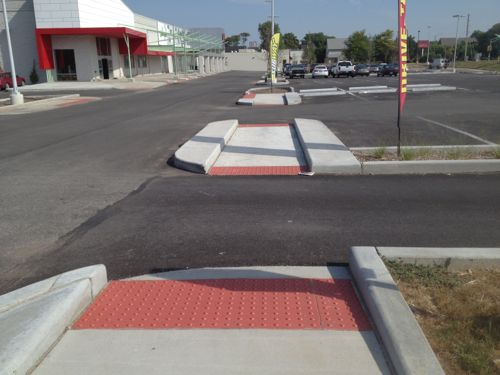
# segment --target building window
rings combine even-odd
[[[147,56],[146,56],[140,55],[142,56],[138,56],[138,68],[147,68]]]
[[[97,52],[98,56],[111,56],[111,48],[110,39],[108,38],[96,38],[96,40]]]

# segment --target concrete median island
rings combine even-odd
[[[300,95],[295,92],[293,88],[287,87],[273,87],[275,88],[266,87],[264,88],[257,88],[249,89],[237,102],[238,105],[255,106],[270,106],[293,105],[297,105],[302,103]]]
[[[237,120],[226,121],[210,124],[178,150],[175,155],[175,166],[194,172],[215,175],[291,175],[315,173],[328,174],[361,174],[361,164],[352,154],[346,146],[320,121],[304,119],[295,119],[292,124],[284,123],[256,124],[238,124]]]

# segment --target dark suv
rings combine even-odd
[[[387,76],[385,75],[394,76],[398,76],[399,72],[399,65],[397,64],[383,64],[385,65],[380,65],[379,71],[377,74],[377,76]]]
[[[305,78],[305,74],[306,74],[304,65],[293,65],[287,74],[287,76],[291,79],[296,77]]]

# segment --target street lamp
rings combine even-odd
[[[2,0],[4,18],[8,48],[9,55],[11,68],[11,72],[13,85],[13,90],[10,96],[11,100],[11,104],[15,105],[16,104],[24,104],[24,96],[18,91],[16,69],[15,71],[15,66],[10,35],[9,25],[7,13],[7,8],[4,0]]]
[[[428,48],[427,55],[427,65],[429,65],[430,46],[431,46],[430,34],[431,26],[427,26],[428,32],[428,40],[429,44],[427,50]]]
[[[458,15],[454,15],[453,18],[457,18],[456,38],[455,45],[454,55],[453,68],[453,73],[456,73],[456,60],[457,56],[458,38],[459,24],[460,18],[464,18],[465,16],[456,14]]]
[[[421,30],[418,30],[417,47],[417,52],[416,61],[417,59],[416,63],[419,64],[420,57],[421,53],[419,53],[420,47],[419,49],[420,40],[420,36]]]

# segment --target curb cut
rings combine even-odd
[[[218,158],[222,151],[233,135],[239,124],[238,120],[228,120],[210,123],[183,145],[180,149],[175,152],[174,159],[174,165],[178,168],[197,173],[207,174],[212,166]]]
[[[308,165],[312,172],[330,174],[344,174],[357,175],[361,174],[361,164],[351,152],[335,135],[325,124],[317,120],[301,119],[294,119],[294,126],[307,161]]]
[[[349,258],[350,268],[357,286],[362,296],[372,318],[397,375],[445,375],[437,358],[409,307],[400,292],[392,277],[374,247],[354,247],[350,249]]]
[[[27,373],[40,363],[43,358],[79,314],[88,306],[107,283],[106,267],[102,265],[98,265],[68,272],[39,282],[0,296],[0,349],[0,374],[23,374]]]

